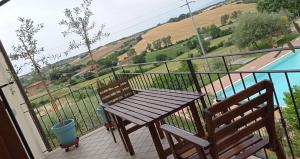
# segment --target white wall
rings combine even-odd
[[[45,158],[44,154],[42,153],[47,150],[46,149],[38,132],[37,128],[36,128],[32,119],[25,104],[24,105],[24,100],[16,84],[15,84],[8,86],[3,89],[5,95],[11,107],[15,114],[15,116],[27,141],[30,147],[32,152],[36,159],[41,159]],[[8,68],[6,64],[2,53],[0,51],[0,85],[7,84],[10,80],[11,82],[11,77],[7,70],[8,70]]]

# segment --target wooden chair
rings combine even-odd
[[[204,116],[207,127],[207,136],[201,138],[174,127],[166,124],[161,126],[162,130],[165,131],[173,154],[176,159],[181,158],[198,158],[227,159],[232,158],[243,159],[255,154],[258,151],[264,148],[267,148],[276,153],[277,158],[281,159],[285,159],[286,157],[277,137],[275,129],[273,96],[273,84],[269,81],[263,81],[259,83],[224,100],[223,100],[209,108],[204,110]],[[194,146],[184,151],[178,151],[178,147],[174,146],[174,142],[172,136],[178,138],[190,143]],[[263,127],[266,131],[268,135],[268,139],[261,137],[254,133],[262,129]],[[238,106],[234,103],[239,103],[244,100],[249,99],[251,99]]]
[[[132,89],[127,79],[120,79],[109,84],[98,88],[97,90],[100,97],[101,102],[104,107],[108,107],[113,104],[118,102],[135,94],[137,92],[133,90]],[[110,115],[106,112],[105,113],[106,117],[109,121],[109,122],[105,124],[106,128],[110,130],[114,139],[115,143],[116,141],[113,131],[114,128],[117,128],[118,132],[126,150],[127,152],[128,150],[131,155],[135,154],[133,149],[132,148],[131,142],[129,139],[129,134],[137,130],[143,126],[136,125],[127,120],[122,119],[116,120],[119,118],[114,116],[112,120]],[[120,124],[124,125],[125,129],[122,127],[118,125]],[[130,126],[129,127],[125,127],[125,126],[130,124]],[[159,129],[158,131],[162,133],[163,132]],[[117,122],[117,121],[121,121],[122,122]],[[123,128],[122,130],[119,128]]]

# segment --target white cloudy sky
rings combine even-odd
[[[97,47],[104,44],[138,32],[167,21],[170,17],[174,17],[187,12],[187,8],[179,8],[185,2],[181,0],[94,0],[92,6],[92,10],[94,13],[93,19],[99,27],[101,23],[106,25],[105,31],[111,33],[110,37],[104,39],[92,47]],[[62,26],[58,25],[59,21],[65,16],[63,12],[65,8],[72,8],[78,5],[83,1],[80,0],[12,0],[0,8],[0,39],[3,43],[8,53],[12,52],[11,46],[17,44],[17,40],[15,34],[15,30],[18,28],[19,24],[17,20],[20,17],[30,18],[39,23],[44,23],[45,27],[36,37],[39,41],[40,46],[44,46],[45,50],[44,54],[57,54],[63,52],[67,49],[67,45],[70,39],[64,38],[61,33],[65,28]],[[191,4],[194,11],[206,6],[223,0],[196,0],[196,3]],[[81,49],[73,52],[69,55],[69,57],[86,50],[82,47]],[[22,74],[30,71],[30,67],[25,67],[22,72]],[[23,63],[19,61],[14,63],[16,64]],[[62,58],[66,58],[64,55]]]

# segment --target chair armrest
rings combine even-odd
[[[161,124],[161,129],[167,133],[168,133],[175,136],[176,137],[182,138],[183,140],[187,140],[186,141],[201,147],[201,148],[206,149],[210,146],[210,143],[206,140],[196,136],[188,132],[175,127],[167,124],[163,124],[162,126]]]

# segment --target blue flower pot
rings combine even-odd
[[[60,122],[55,124],[51,129],[54,133],[55,135],[58,139],[60,143],[60,144],[65,145],[74,144],[76,142],[77,136],[75,125],[75,121],[73,119],[69,119],[64,121],[64,124],[60,123]]]
[[[107,123],[107,119],[105,113],[104,114],[104,109],[102,105],[100,105],[97,109],[98,114],[104,123]]]

